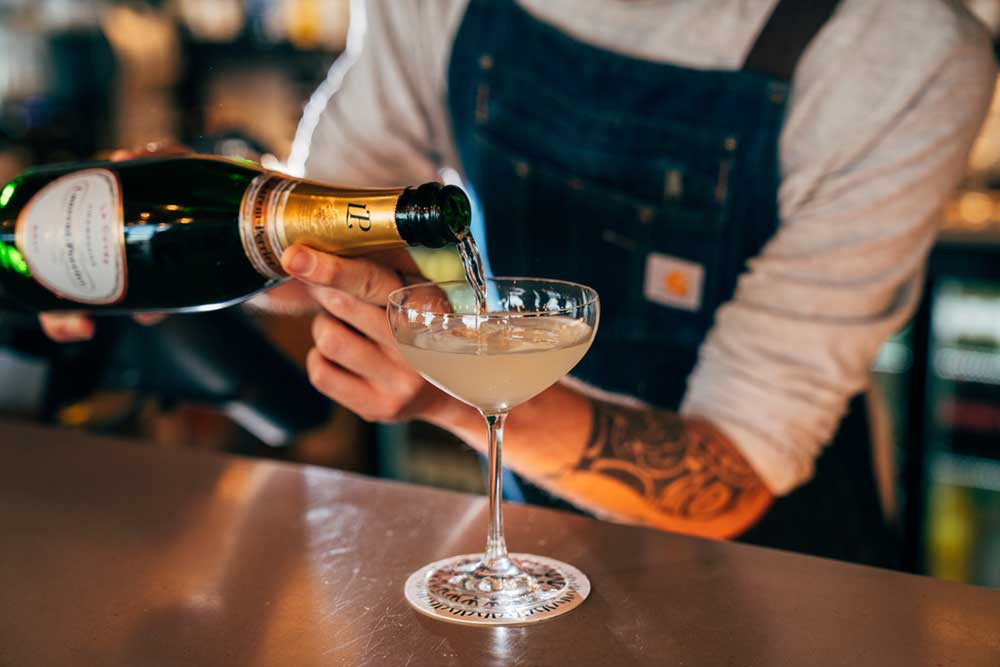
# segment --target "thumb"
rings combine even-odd
[[[282,265],[290,275],[314,286],[331,287],[345,292],[363,301],[378,305],[385,305],[389,293],[402,286],[403,280],[396,269],[366,258],[346,258],[319,251],[300,245],[293,245],[282,254]]]

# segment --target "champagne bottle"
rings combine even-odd
[[[253,164],[207,156],[167,156],[120,162],[54,166],[29,170],[0,190],[0,293],[32,310],[84,310],[118,312],[208,310],[236,303],[287,278],[279,262],[284,248],[296,243],[347,256],[408,245],[439,247],[460,241],[468,232],[471,207],[460,188],[430,182],[417,187],[374,190],[338,188],[267,171]]]

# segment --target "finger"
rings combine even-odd
[[[314,297],[324,308],[328,312],[378,343],[385,346],[394,347],[392,334],[388,324],[385,308],[365,302],[343,291],[331,288],[320,288],[314,287],[310,289]]]
[[[337,288],[369,303],[385,305],[389,293],[403,285],[402,281],[396,271],[372,260],[361,258],[346,258],[318,251],[299,245],[294,245],[285,251],[282,257],[282,265],[291,275],[312,285]]]
[[[58,342],[73,342],[87,340],[94,336],[94,325],[91,319],[81,314],[75,313],[40,313],[39,320],[44,333],[50,338]]]
[[[312,331],[315,347],[327,360],[333,362],[373,384],[391,384],[393,379],[398,373],[398,367],[389,361],[381,349],[369,339],[352,330],[330,315],[324,313],[314,317]]]
[[[167,316],[162,313],[134,313],[132,316],[135,321],[143,325],[149,326],[160,322]]]
[[[364,380],[331,362],[327,360],[317,348],[312,348],[307,355],[306,362],[306,368],[310,382],[316,389],[331,399],[358,414],[362,414],[366,406],[375,401],[374,389]]]

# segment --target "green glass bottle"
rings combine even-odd
[[[0,293],[32,310],[82,310],[116,312],[208,310],[236,303],[286,278],[279,261],[282,251],[295,242],[347,256],[409,245],[436,247],[458,242],[469,232],[470,208],[466,195],[458,187],[429,183],[415,187],[387,189],[352,189],[335,187],[270,172],[248,162],[196,155],[153,157],[130,161],[53,166],[28,170],[0,190]]]

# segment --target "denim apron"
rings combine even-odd
[[[747,259],[757,255],[778,227],[778,144],[793,65],[837,2],[825,2],[829,11],[811,23],[795,13],[816,0],[781,1],[750,53],[755,71],[703,71],[628,57],[584,43],[533,17],[511,0],[471,0],[455,39],[448,72],[448,103],[462,169],[483,215],[488,260],[495,275],[542,276],[580,282],[596,288],[601,298],[601,322],[594,344],[572,375],[602,390],[629,395],[664,409],[677,409],[717,308],[731,298]],[[893,565],[892,539],[881,514],[872,468],[866,414],[856,398],[837,435],[818,461],[812,481],[777,501],[765,517],[740,539],[749,542],[871,564]],[[522,480],[511,495],[533,503],[560,504]]]

